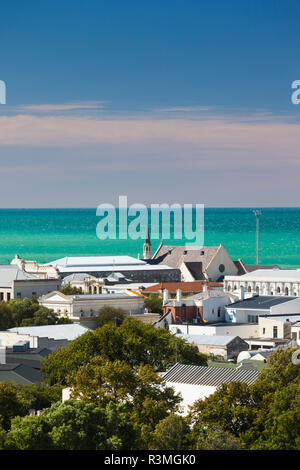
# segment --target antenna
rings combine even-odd
[[[263,211],[255,209],[257,210],[253,210],[253,212],[256,217],[256,264],[259,265],[259,218],[262,214],[262,212]]]

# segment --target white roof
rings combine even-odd
[[[237,276],[226,275],[224,280],[247,281],[257,281],[280,282],[300,282],[300,269],[259,269],[252,272],[243,275]]]
[[[21,334],[28,334],[31,336],[44,337],[53,339],[57,340],[64,339],[71,341],[75,339],[90,330],[89,329],[78,324],[63,324],[61,325],[50,325],[38,326],[18,327],[12,328],[6,331],[15,332]]]
[[[65,267],[65,268],[70,267],[95,267],[93,266],[102,267],[112,267],[116,265],[122,266],[127,265],[144,265],[147,263],[145,261],[137,259],[133,257],[125,255],[126,256],[93,256],[71,257],[66,257],[58,259],[46,264],[54,266],[58,268]]]
[[[231,336],[227,335],[225,336],[219,335],[221,336],[211,335],[192,335],[180,334],[182,335],[177,335],[184,339],[190,343],[193,343],[197,345],[206,345],[221,346],[225,346],[231,342],[237,336]]]

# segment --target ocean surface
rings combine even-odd
[[[101,240],[97,238],[96,229],[100,218],[96,216],[96,209],[0,209],[0,263],[9,263],[16,254],[27,260],[36,260],[41,263],[48,262],[65,256],[112,255],[126,254],[137,257],[139,252],[142,256],[143,240]],[[241,258],[245,263],[255,263],[256,257],[256,219],[251,208],[206,208],[204,214],[204,245],[218,245],[222,242],[229,253],[234,260]],[[277,264],[283,267],[300,267],[300,208],[263,208],[260,220],[260,264]],[[164,240],[164,244],[172,244],[183,245],[184,241],[172,239],[172,228],[170,240]],[[159,244],[159,240],[152,240],[152,254]]]

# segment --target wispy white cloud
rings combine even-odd
[[[140,162],[144,168],[151,167],[193,169],[191,168],[215,168],[215,170],[260,167],[282,168],[287,165],[299,167],[300,147],[300,124],[275,117],[266,113],[258,113],[251,116],[231,116],[211,115],[207,118],[171,117],[167,116],[157,118],[149,112],[149,116],[136,116],[129,118],[71,115],[41,115],[21,114],[9,116],[0,116],[0,147],[45,148],[93,149],[100,159],[103,167],[133,170]]]
[[[77,102],[58,104],[42,104],[20,105],[15,109],[21,111],[26,111],[30,113],[36,113],[34,112],[43,113],[61,112],[70,111],[83,110],[102,109],[106,107],[105,102],[95,101],[88,101],[84,102]]]
[[[156,108],[153,110],[154,112],[171,113],[176,113],[181,112],[179,113],[192,112],[206,112],[215,110],[217,108],[210,106],[172,106],[174,107]]]

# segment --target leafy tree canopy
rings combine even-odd
[[[110,324],[106,324],[92,332],[88,332],[71,342],[68,347],[62,348],[51,354],[43,361],[42,368],[46,381],[51,384],[56,383],[66,384],[66,375],[76,371],[79,367],[88,363],[95,355],[111,361],[119,360],[124,361],[132,367],[137,368],[140,364],[151,365],[155,371],[165,371],[174,364],[177,356],[177,361],[187,364],[207,365],[206,356],[198,352],[197,347],[189,344],[181,338],[176,337],[164,329],[157,329],[152,325],[143,323],[128,316],[119,327]]]

